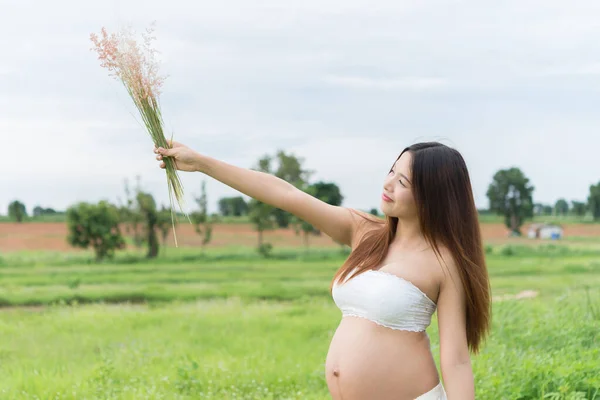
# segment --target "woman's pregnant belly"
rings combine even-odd
[[[326,376],[327,384],[333,400],[362,400],[367,399],[388,400],[412,400],[435,387],[440,382],[434,359],[431,353],[429,339],[425,333],[394,330],[376,324],[363,318],[344,316],[332,339],[326,361]]]

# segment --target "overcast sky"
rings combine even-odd
[[[586,200],[590,184],[600,182],[600,1],[510,0],[499,2],[461,1],[271,0],[267,1],[113,0],[91,2],[79,0],[0,0],[0,129],[3,167],[0,173],[0,213],[5,214],[10,200],[21,199],[30,210],[36,205],[63,209],[79,201],[116,200],[123,195],[123,180],[140,174],[143,188],[153,194],[159,203],[168,204],[166,180],[155,160],[149,135],[134,118],[135,110],[123,87],[107,75],[90,49],[89,34],[105,26],[112,31],[127,23],[140,31],[156,20],[156,47],[161,53],[161,72],[168,74],[161,103],[169,134],[199,151],[238,166],[252,167],[258,158],[281,148],[305,159],[305,167],[318,171],[313,178],[336,182],[341,188],[347,206],[365,209],[378,206],[384,178],[401,149],[415,142],[437,140],[458,149],[468,161],[477,207],[487,207],[486,190],[496,170],[517,166],[533,181],[535,202],[553,203],[559,198]],[[218,199],[238,192],[199,173],[181,175],[190,206],[206,178],[211,213]]]

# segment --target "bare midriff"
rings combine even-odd
[[[326,361],[326,378],[328,387],[333,400],[363,400],[367,399],[390,400],[412,400],[434,388],[440,382],[434,359],[431,352],[429,339],[426,333],[396,330],[382,326],[363,318],[347,316],[343,318],[332,339]]]

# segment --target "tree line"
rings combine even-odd
[[[164,206],[159,209],[152,195],[142,190],[138,176],[136,186],[133,190],[125,180],[125,200],[114,204],[104,200],[95,204],[84,202],[69,207],[65,213],[69,231],[68,242],[75,247],[93,248],[98,260],[112,257],[116,250],[124,248],[127,240],[137,247],[147,246],[147,258],[157,257],[160,249],[159,235],[166,250],[166,242],[171,229],[179,221],[172,218],[171,210]],[[559,199],[554,205],[533,202],[534,186],[519,168],[514,167],[496,172],[487,190],[489,209],[484,212],[503,216],[506,225],[514,235],[521,235],[520,228],[526,220],[535,216],[572,215],[582,217],[588,213],[595,221],[600,221],[600,183],[591,186],[587,201]],[[313,226],[285,211],[253,199],[246,201],[242,196],[226,197],[218,201],[218,213],[208,215],[206,186],[203,180],[200,197],[195,198],[196,208],[189,216],[195,230],[202,238],[202,250],[212,240],[212,225],[219,221],[220,217],[246,217],[253,225],[257,233],[257,250],[264,256],[270,255],[273,245],[264,241],[264,232],[275,228],[292,229],[303,238],[304,245],[308,250],[310,236],[321,234]],[[340,206],[344,198],[336,183],[322,181],[310,183],[310,179],[314,172],[303,167],[303,159],[280,150],[273,155],[264,155],[252,169],[274,175],[290,183],[296,187],[330,204]],[[22,202],[15,200],[9,204],[8,215],[12,220],[20,222],[27,218],[26,208]],[[51,215],[60,213],[52,209],[35,206],[33,216]],[[378,216],[377,208],[372,208],[369,212]]]
[[[151,258],[158,256],[160,250],[159,235],[166,252],[166,242],[173,226],[178,224],[178,219],[172,219],[171,209],[163,206],[159,209],[152,195],[142,190],[138,176],[136,188],[130,188],[129,181],[125,180],[125,200],[114,204],[104,200],[95,204],[83,202],[73,205],[66,210],[66,219],[69,233],[67,239],[72,246],[93,249],[98,261],[108,258],[112,258],[117,250],[125,248],[127,241],[139,248],[147,246],[146,257]],[[310,236],[321,234],[313,226],[284,211],[252,199],[248,202],[241,196],[221,198],[218,203],[219,214],[209,215],[207,208],[208,199],[205,182],[203,180],[200,197],[195,198],[196,208],[188,216],[198,234],[202,237],[202,250],[211,241],[213,224],[219,221],[221,217],[244,216],[253,224],[257,233],[257,250],[264,256],[269,256],[273,248],[272,244],[265,242],[264,231],[280,228],[293,228],[297,235],[303,235],[304,246],[308,249]],[[332,205],[342,205],[343,197],[338,186],[334,183],[321,181],[309,183],[312,172],[303,168],[303,159],[280,150],[273,155],[264,155],[252,169],[272,174],[290,183],[296,187]],[[20,223],[27,218],[25,205],[19,201],[13,201],[9,207],[9,217]],[[59,212],[35,206],[36,216],[54,214]]]

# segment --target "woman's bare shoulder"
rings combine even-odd
[[[350,209],[353,216],[354,224],[352,246],[353,249],[357,247],[360,243],[369,233],[382,228],[386,223],[384,219],[378,217],[366,212],[354,209]]]
[[[457,265],[451,251],[446,246],[440,245],[438,247],[439,252],[436,252],[432,247],[428,253],[429,263],[433,268],[439,279],[440,283],[444,282],[447,278],[453,279],[458,277]]]

